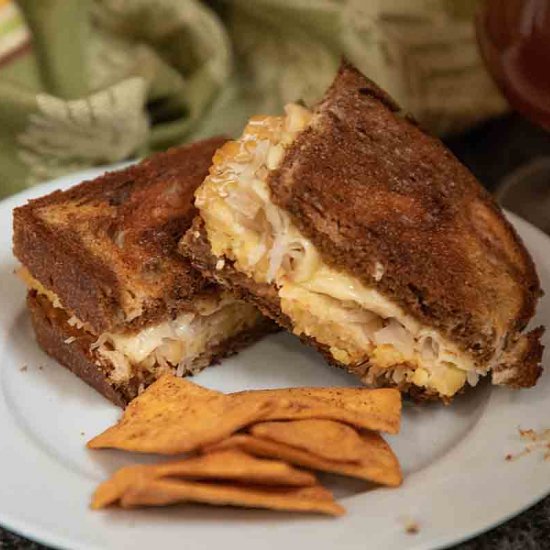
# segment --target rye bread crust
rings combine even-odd
[[[196,213],[193,203],[193,193],[207,174],[213,153],[226,140],[221,136],[154,155],[138,164],[83,183],[63,192],[56,191],[14,210],[14,253],[35,279],[57,295],[69,313],[75,315],[95,333],[118,329],[135,330],[189,308],[198,297],[218,293],[219,289],[201,277],[177,251],[178,240],[189,226]]]
[[[68,317],[62,310],[53,308],[47,299],[31,291],[27,295],[27,307],[31,316],[31,320],[36,339],[41,348],[47,353],[114,404],[123,407],[126,402],[123,392],[109,383],[106,374],[100,366],[95,363],[95,359],[90,351],[90,346],[94,341],[93,336],[83,331],[77,330],[66,323]],[[74,337],[75,341],[70,342]]]
[[[313,242],[327,265],[358,277],[366,286],[377,289],[423,323],[436,328],[483,363],[492,357],[503,337],[505,350],[511,349],[533,315],[541,290],[533,262],[521,240],[496,203],[471,174],[438,140],[426,134],[407,117],[399,116],[399,108],[389,96],[349,64],[343,63],[335,80],[314,112],[313,122],[288,148],[281,164],[268,178],[272,201],[287,212],[298,229]],[[377,262],[383,266],[384,276],[377,282],[373,276]],[[542,334],[538,330],[530,339],[533,343]],[[541,369],[537,365],[531,378]]]
[[[67,323],[68,317],[64,311],[58,308],[54,308],[46,298],[31,291],[27,296],[27,305],[31,315],[32,324],[38,344],[48,354],[117,406],[124,408],[138,394],[139,382],[135,381],[124,385],[113,384],[108,377],[108,368],[102,364],[98,355],[90,351],[90,346],[96,338],[85,331],[73,327]],[[276,327],[271,321],[264,319],[253,328],[242,332],[211,348],[195,360],[196,372],[207,366],[219,363],[223,359],[247,347],[267,334],[275,331]],[[151,383],[153,379],[145,382]]]

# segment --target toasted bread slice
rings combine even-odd
[[[38,340],[44,349],[114,402],[125,403],[162,373],[170,370],[180,374],[195,373],[212,361],[274,327],[265,321],[254,307],[235,299],[225,290],[203,278],[177,250],[178,242],[196,214],[193,204],[193,193],[207,173],[214,152],[224,141],[223,137],[208,140],[155,155],[141,163],[30,202],[14,211],[14,252],[24,266],[20,273],[30,289],[28,302]]]
[[[346,62],[321,102],[312,111],[293,105],[283,117],[253,117],[239,140],[225,144],[216,154],[210,175],[196,193],[200,216],[181,244],[184,252],[190,254],[196,267],[259,305],[264,312],[321,350],[334,363],[357,375],[370,386],[394,385],[417,396],[448,399],[490,371],[494,382],[517,387],[533,386],[541,371],[541,328],[527,335],[522,334],[535,309],[541,291],[533,262],[522,242],[491,197],[445,147],[404,116],[390,97]]]
[[[177,240],[189,226],[196,212],[193,206],[193,193],[207,173],[213,153],[226,141],[219,137],[160,153],[140,163],[118,171],[110,172],[92,181],[87,181],[66,191],[57,191],[14,210],[14,253],[34,278],[59,298],[64,308],[96,334],[121,328],[138,328],[159,320],[183,309],[198,297],[219,292],[177,253]]]

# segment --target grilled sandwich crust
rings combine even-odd
[[[116,405],[123,407],[127,401],[124,390],[114,387],[101,367],[95,363],[95,359],[89,347],[95,340],[94,336],[84,331],[76,329],[67,323],[68,315],[61,309],[52,307],[51,303],[45,298],[31,291],[27,296],[27,307],[31,315],[31,320],[37,342],[43,350],[101,394]],[[71,343],[66,343],[75,338]]]
[[[541,290],[533,262],[517,233],[504,217],[499,207],[468,170],[436,139],[426,134],[407,117],[401,115],[399,108],[389,96],[349,64],[344,63],[324,98],[315,109],[312,123],[288,148],[279,167],[268,178],[272,201],[287,212],[298,229],[312,241],[328,266],[351,274],[396,302],[421,322],[436,328],[483,363],[490,359],[504,339],[504,350],[511,349],[533,315]],[[525,379],[536,380],[541,368],[532,362],[523,368],[532,371]],[[384,275],[378,282],[373,276],[377,262],[383,266]],[[541,331],[528,339],[537,348]]]
[[[226,140],[220,136],[157,154],[138,164],[83,183],[63,192],[56,191],[14,210],[14,253],[35,279],[57,295],[66,310],[77,317],[95,334],[118,329],[137,330],[144,326],[190,308],[197,298],[220,292],[215,285],[205,280],[177,251],[178,240],[189,226],[196,212],[193,206],[193,193],[207,174],[213,153]]]
[[[108,366],[101,363],[100,356],[89,349],[96,337],[67,323],[68,314],[59,308],[54,308],[48,299],[32,291],[27,294],[27,303],[37,341],[44,351],[117,406],[124,407],[138,394],[140,383],[146,386],[154,380],[131,380],[130,383],[118,385],[113,383],[108,376]],[[263,319],[257,325],[211,347],[194,361],[194,373],[207,366],[215,364],[225,357],[229,356],[248,346],[266,334],[275,330],[275,325],[267,319]]]

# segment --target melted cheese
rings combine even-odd
[[[174,367],[179,375],[193,371],[193,361],[201,355],[227,339],[252,326],[259,320],[259,314],[254,307],[239,301],[229,299],[219,304],[217,308],[206,315],[195,313],[184,313],[174,319],[147,327],[136,333],[131,334],[121,333],[103,333],[92,347],[103,357],[110,361],[116,367],[111,376],[115,382],[127,380],[131,375],[133,367],[137,365],[151,371],[161,367],[170,369]]]
[[[234,261],[235,268],[261,283],[274,283],[278,291],[282,311],[292,319],[295,333],[312,337],[329,348],[334,358],[347,365],[369,365],[364,377],[365,382],[373,382],[375,373],[393,369],[392,376],[396,382],[404,380],[418,386],[430,388],[445,396],[452,396],[467,382],[469,372],[485,373],[469,355],[461,351],[437,331],[420,323],[404,311],[400,306],[348,274],[332,269],[323,262],[313,243],[304,237],[291,222],[288,214],[272,202],[266,180],[270,170],[276,169],[284,154],[284,149],[311,121],[311,113],[296,105],[286,106],[286,117],[253,117],[239,141],[229,142],[216,152],[210,174],[196,193],[196,204],[204,220],[212,252],[222,260],[226,257]],[[384,266],[379,262],[374,262],[373,283],[384,277]]]
[[[100,335],[90,348],[112,367],[109,373],[110,379],[116,383],[127,382],[140,368],[150,371],[175,370],[180,376],[195,369],[194,361],[210,349],[242,331],[255,325],[260,320],[260,314],[253,306],[232,298],[227,294],[195,301],[193,311],[183,313],[173,319],[147,326],[135,333],[121,332],[106,332]],[[31,276],[27,269],[21,268],[18,273],[28,287],[45,296],[55,308],[64,309],[59,297]],[[85,325],[73,315],[67,321],[70,325],[85,330]]]

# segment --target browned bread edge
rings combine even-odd
[[[82,254],[78,243],[68,239],[58,240],[48,226],[34,216],[32,207],[28,205],[14,210],[13,222],[14,226],[13,247],[15,256],[44,287],[54,292],[61,300],[69,315],[76,315],[98,334],[121,322],[116,297],[118,292],[116,275],[106,265],[87,255]]]
[[[31,315],[31,320],[37,342],[44,351],[98,392],[117,406],[123,407],[127,404],[128,400],[123,391],[114,387],[108,380],[102,368],[95,363],[92,355],[89,351],[89,347],[94,339],[83,334],[76,335],[67,326],[56,323],[47,313],[34,292],[29,292],[27,296],[27,306]],[[69,338],[77,338],[70,343],[66,343]]]

